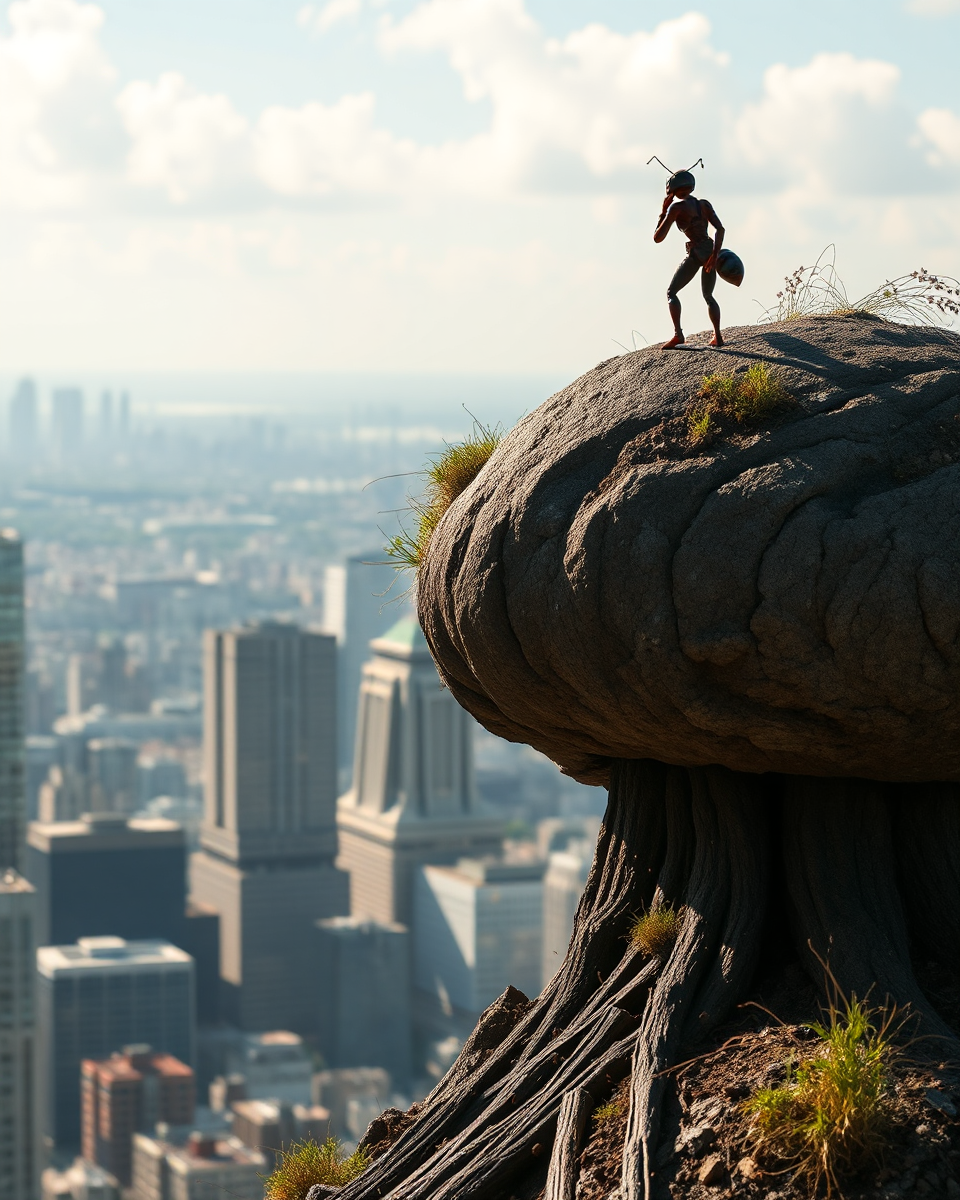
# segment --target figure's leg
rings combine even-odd
[[[719,306],[713,294],[717,277],[716,269],[708,273],[703,271],[701,275],[702,290],[707,306],[710,319],[714,329],[714,336],[709,345],[719,347],[723,345],[723,340],[720,328],[721,315]]]
[[[690,282],[700,267],[700,262],[692,253],[688,253],[687,257],[682,261],[668,287],[667,294],[669,311],[675,330],[674,337],[669,341],[665,343],[663,348],[672,348],[685,342],[680,322],[681,306],[678,294],[680,290]]]

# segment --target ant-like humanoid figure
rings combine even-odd
[[[674,223],[687,237],[687,254],[675,273],[667,291],[668,304],[675,331],[674,337],[664,344],[665,350],[685,343],[680,322],[681,305],[678,293],[701,271],[701,286],[715,334],[709,345],[719,347],[724,344],[720,328],[721,312],[713,294],[717,277],[717,261],[723,244],[724,228],[710,202],[693,197],[695,178],[690,170],[681,170],[671,174],[666,184],[666,195],[654,236],[655,243],[663,242]],[[708,234],[710,224],[716,229],[715,239]]]

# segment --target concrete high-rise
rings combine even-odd
[[[442,685],[418,622],[413,616],[401,619],[386,635],[371,642],[372,658],[364,667],[358,707],[358,728],[353,786],[338,802],[339,864],[351,873],[351,914],[388,924],[410,925],[414,873],[422,864],[453,864],[460,858],[498,855],[502,846],[502,821],[479,810],[476,792],[472,748],[473,720]]]
[[[318,1046],[328,1068],[381,1067],[388,1071],[397,1090],[407,1089],[411,1076],[410,948],[408,931],[401,925],[384,925],[357,917],[339,917],[317,922],[316,943],[319,970],[316,988],[318,1008]]]
[[[36,1197],[39,1169],[39,1149],[36,1124],[37,1108],[35,1092],[36,1020],[36,982],[35,895],[32,886],[11,869],[0,875],[0,1196],[18,1200],[32,1200]]]
[[[164,941],[128,942],[118,937],[90,937],[70,946],[42,946],[36,956],[38,999],[37,1034],[41,1130],[49,1144],[60,1149],[79,1148],[81,1133],[81,1065],[84,1059],[102,1060],[132,1044],[142,1043],[192,1066],[195,1056],[194,961],[187,953]]]
[[[199,851],[191,862],[192,897],[221,914],[221,974],[224,1015],[246,1030],[283,1028],[313,1033],[316,1005],[303,984],[302,965],[305,949],[312,941],[314,920],[346,912],[348,880],[336,867],[336,646],[334,637],[275,622],[232,631],[206,631],[204,651],[204,716],[205,808]]]
[[[338,639],[338,759],[344,788],[349,786],[355,747],[357,704],[364,664],[369,656],[369,642],[388,630],[398,617],[396,598],[404,589],[397,586],[397,574],[393,566],[382,563],[383,551],[373,550],[368,553],[348,557],[344,563],[327,567],[324,581],[324,628]]]
[[[24,378],[19,383],[11,399],[9,409],[9,444],[11,451],[18,455],[30,454],[36,449],[38,428],[38,405],[36,384],[30,379]]]
[[[435,1037],[451,1034],[466,1038],[481,1013],[510,984],[532,998],[540,991],[542,926],[543,862],[512,863],[463,860],[454,867],[424,866],[417,874],[414,901],[414,974],[416,1021],[421,1030]]]
[[[82,937],[115,935],[132,939],[163,938],[180,945],[186,900],[186,845],[181,825],[161,818],[132,818],[111,814],[90,814],[78,821],[36,822],[29,824],[25,872],[37,888],[38,939],[40,945],[64,945]]]
[[[21,861],[26,812],[25,777],[24,679],[25,675],[24,590],[23,548],[21,541],[13,530],[0,528],[0,870],[9,867],[18,868]]]

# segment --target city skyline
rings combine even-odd
[[[248,0],[227,10],[217,3],[82,4],[77,0],[24,0],[9,7],[0,40],[0,83],[6,96],[0,202],[11,235],[1,245],[3,342],[0,366],[14,372],[91,368],[582,371],[631,343],[633,330],[652,343],[666,330],[660,297],[675,264],[650,238],[663,187],[662,169],[644,164],[653,153],[676,168],[704,158],[701,182],[748,269],[744,288],[723,293],[727,324],[752,323],[792,270],[835,242],[840,273],[854,297],[919,266],[960,276],[951,218],[960,181],[960,108],[950,58],[960,14],[952,0],[856,0],[844,5],[707,1],[679,9],[662,3],[519,0],[340,0],[282,4]]]

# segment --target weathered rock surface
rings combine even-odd
[[[910,781],[960,779],[960,337],[945,331],[901,326],[866,317],[843,317],[734,329],[722,351],[694,342],[680,351],[643,350],[599,365],[522,420],[439,524],[418,581],[419,616],[443,676],[458,700],[494,733],[534,745],[582,781],[604,783],[608,759],[648,757],[681,765],[721,764],[733,769]],[[798,404],[782,417],[696,450],[677,432],[705,373],[744,370],[759,359],[777,365]]]

